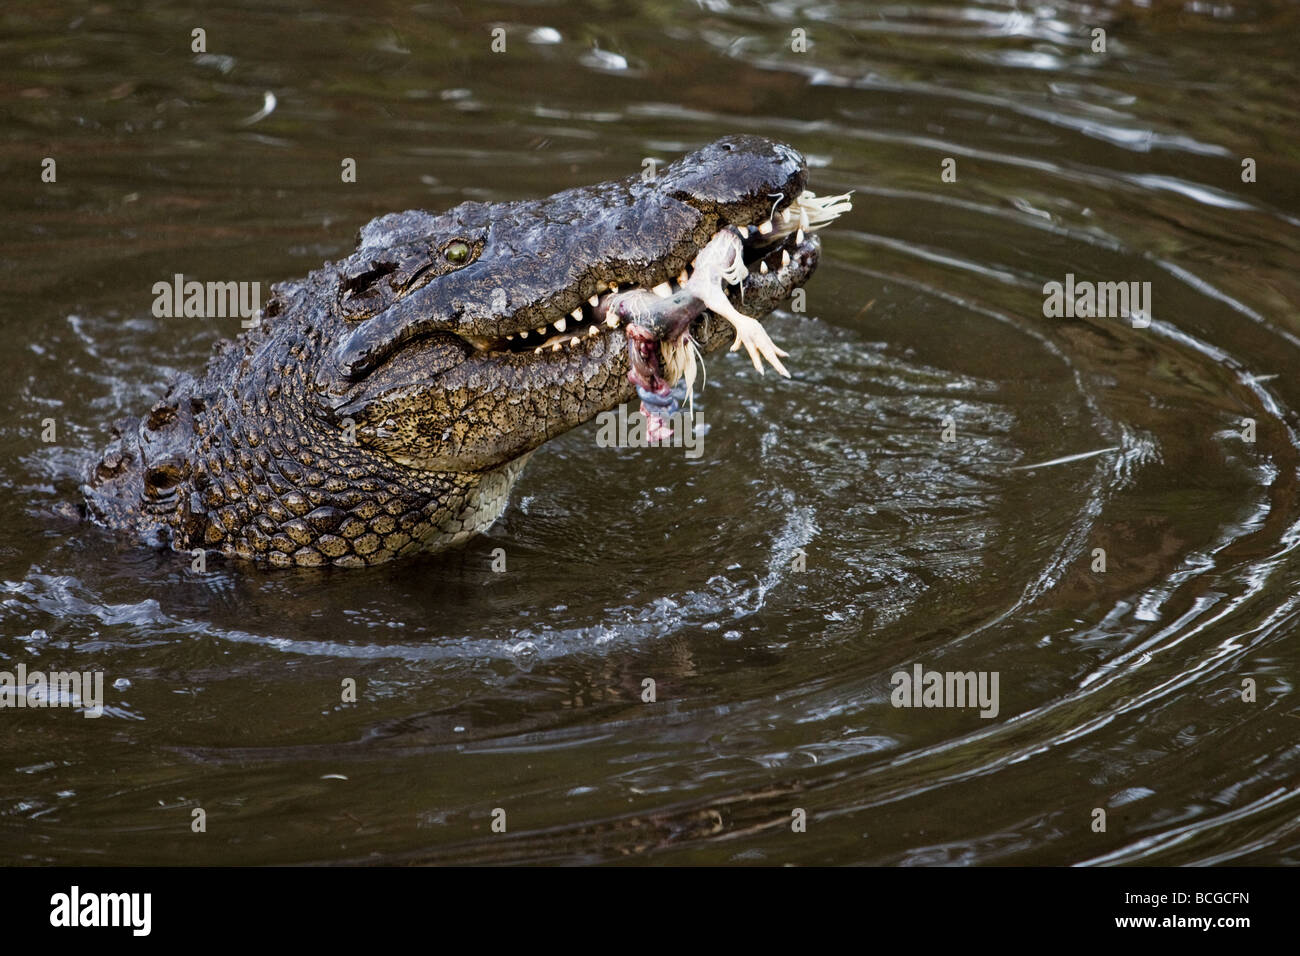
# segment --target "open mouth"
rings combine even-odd
[[[847,197],[820,198],[808,192],[775,206],[769,219],[758,222],[725,226],[739,237],[745,278],[725,294],[743,311],[745,295],[767,285],[787,291],[800,284],[815,264],[820,245],[813,232],[849,208]],[[646,290],[667,301],[689,287],[695,272],[694,261],[675,275],[661,275],[653,286],[626,276],[613,275],[596,281],[596,291],[569,311],[539,325],[490,340],[470,340],[482,352],[543,356],[590,348],[596,344],[610,345],[609,336],[626,336],[634,323],[609,310],[614,297],[635,289]],[[641,353],[646,365],[637,376],[636,348],[632,350],[634,375],[645,380],[636,384],[650,386],[654,374],[662,380],[663,364],[652,344],[675,342],[691,328],[697,329],[714,314],[710,309],[696,309],[683,321],[637,322]]]

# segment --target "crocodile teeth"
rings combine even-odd
[[[535,350],[535,354],[541,354],[543,350],[543,346],[538,346]]]
[[[566,319],[562,318],[555,321],[554,324],[555,328],[558,332],[562,332],[566,331],[567,324]]]
[[[804,242],[805,236],[803,228],[799,228],[796,232],[796,243],[801,244]]]
[[[580,305],[571,311],[570,316],[576,321],[582,321],[582,311]]]
[[[689,280],[689,276],[687,271],[684,267],[679,274],[676,281],[677,281],[679,285],[685,285]]]
[[[551,350],[553,352],[558,352],[562,347],[562,343],[557,341],[552,345]]]
[[[757,227],[760,234],[767,235],[771,233],[774,227],[772,222],[770,220],[763,223]]]
[[[519,333],[521,339],[527,338],[529,334],[529,330],[525,329]]]
[[[782,252],[782,266],[783,268],[789,265],[791,261],[791,258],[788,251],[783,249]]]
[[[760,274],[768,274],[769,270],[766,261],[760,261]]]
[[[535,331],[540,335],[544,336],[546,334],[547,328],[545,324],[544,325],[537,327]]]
[[[672,293],[671,288],[667,282],[662,282],[655,286],[652,291],[657,295],[661,297],[669,297]]]
[[[588,304],[595,308],[599,303],[599,299],[597,295],[593,294],[588,298]]]
[[[611,293],[617,293],[619,289],[618,283],[612,281],[608,283],[608,288]]]
[[[605,321],[606,325],[610,328],[614,328],[619,325],[619,321],[617,317],[613,315],[609,315]]]
[[[589,326],[588,337],[595,336],[599,334],[599,328],[595,325],[591,325],[593,326]]]
[[[570,339],[568,344],[571,346],[575,346],[581,343],[580,337],[575,336]]]
[[[506,338],[508,342],[509,341],[513,341],[515,337],[514,334],[508,334]]]

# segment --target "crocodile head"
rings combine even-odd
[[[181,376],[146,417],[117,423],[117,439],[93,468],[83,491],[91,518],[178,551],[201,548],[281,565],[366,565],[415,551],[445,548],[487,528],[504,509],[512,482],[537,446],[632,397],[638,373],[629,358],[629,334],[639,332],[639,374],[652,374],[660,366],[642,327],[628,325],[609,304],[614,289],[656,290],[674,302],[691,297],[678,289],[696,255],[724,230],[734,230],[745,269],[729,257],[729,300],[749,317],[762,318],[808,278],[817,264],[821,245],[814,235],[766,226],[803,194],[807,166],[795,149],[763,139],[743,136],[720,139],[657,173],[565,192],[537,201],[462,204],[442,214],[414,211],[381,217],[363,227],[356,253],[301,280],[276,286],[257,328],[221,346],[201,377]],[[707,310],[694,309],[664,337],[689,334],[704,351],[731,341],[733,327]]]
[[[658,287],[662,295],[676,291],[697,254],[719,230],[732,225],[744,231],[749,275],[729,292],[735,304],[750,316],[763,317],[809,277],[819,259],[819,240],[811,233],[771,240],[756,229],[802,194],[808,171],[796,150],[758,137],[734,136],[700,149],[655,175],[566,191],[540,201],[489,204],[465,203],[443,214],[406,213],[377,219],[363,230],[359,250],[344,266],[339,309],[346,322],[317,379],[330,421],[352,420],[360,443],[402,464],[426,470],[476,472],[501,465],[632,397],[626,323],[605,311],[604,300],[616,289]],[[695,318],[691,335],[706,351],[732,339],[731,327],[705,310]]]

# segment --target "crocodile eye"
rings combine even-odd
[[[444,250],[444,255],[448,262],[457,265],[463,264],[468,259],[470,252],[470,248],[467,243],[460,241],[456,241],[449,244]]]

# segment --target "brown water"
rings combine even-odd
[[[1300,14],[1288,3],[704,3],[443,5],[222,5],[30,4],[0,13],[3,421],[0,425],[0,668],[102,670],[107,711],[96,721],[71,710],[0,710],[0,861],[56,863],[259,863],[313,861],[796,863],[1298,863],[1300,611],[1299,403]],[[795,378],[758,377],[738,355],[710,359],[704,454],[596,447],[594,424],[569,433],[535,455],[501,523],[465,550],[362,571],[273,573],[214,561],[207,571],[54,517],[119,416],[142,413],[175,371],[195,371],[238,320],[154,319],[152,283],[173,276],[273,283],[348,253],[360,224],[389,210],[531,196],[631,173],[731,131],[772,135],[806,153],[817,192],[854,190],[856,210],[829,230],[805,314],[777,313],[767,323]],[[1151,282],[1153,322],[1044,317],[1043,284],[1078,279]],[[925,669],[999,673],[999,713],[891,707],[892,673]],[[39,182],[44,156],[57,159],[57,184]],[[358,160],[358,182],[340,183],[342,158]],[[361,686],[358,704],[339,703],[346,677]],[[207,29],[207,54],[189,52],[193,28]],[[507,52],[490,52],[495,25],[507,27]],[[507,810],[507,833],[490,832],[492,809]],[[1091,52],[1093,26],[1107,30],[1106,53]],[[1242,158],[1257,160],[1258,182],[1242,182]],[[807,30],[808,52],[791,51],[792,29]],[[492,573],[492,549],[505,548],[509,570]],[[190,832],[196,807],[207,811],[207,833]],[[657,703],[641,702],[643,679],[656,680]],[[791,832],[794,809],[807,811],[807,833]],[[277,107],[251,124],[270,90]]]

